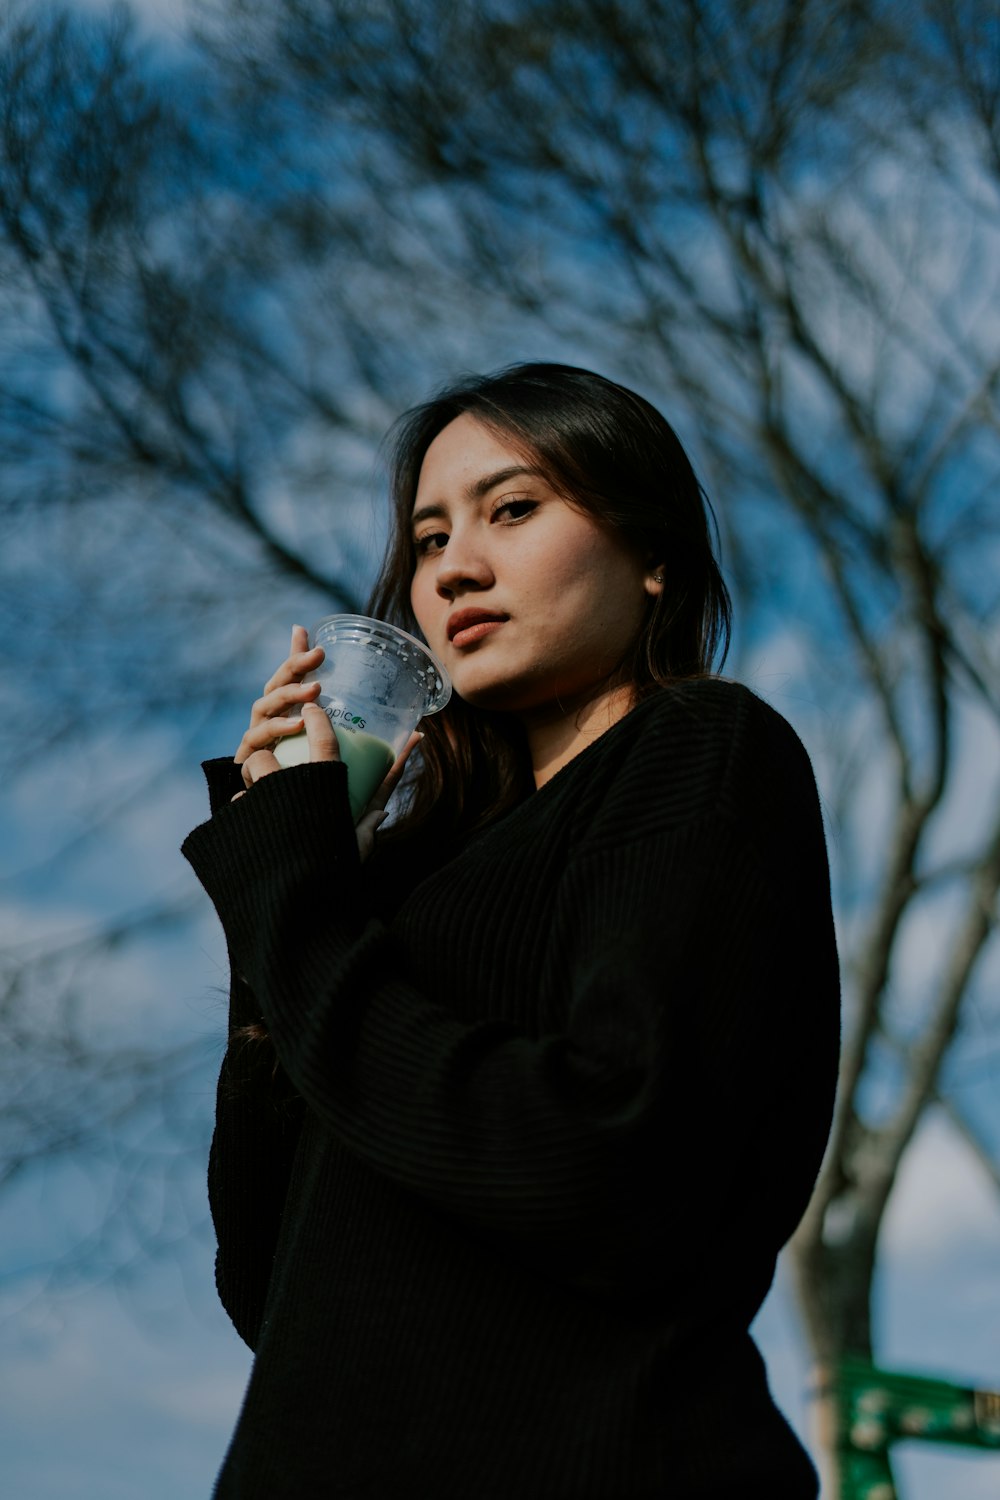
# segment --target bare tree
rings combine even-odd
[[[458,283],[405,222],[396,222],[353,139],[316,154],[295,127],[295,100],[221,92],[217,68],[189,47],[164,54],[140,39],[125,6],[101,16],[13,1],[0,17],[0,537],[0,704],[16,732],[4,737],[0,760],[7,806],[56,802],[57,830],[11,833],[0,889],[12,902],[0,939],[1,1181],[11,1184],[58,1156],[114,1153],[155,1097],[166,1115],[208,1054],[153,1027],[158,997],[122,1006],[118,1032],[97,1034],[94,1014],[134,946],[191,923],[191,887],[152,868],[80,916],[24,927],[20,894],[48,891],[54,872],[91,862],[176,782],[209,724],[219,724],[224,748],[293,620],[361,606],[371,570],[370,488],[374,449],[390,421],[438,369],[469,358],[471,320],[434,343],[440,305],[458,306]],[[95,1268],[106,1245],[97,1237],[86,1256]]]
[[[996,551],[1000,363],[996,335],[1000,89],[995,24],[986,5],[945,0],[907,6],[682,0],[561,0],[457,7],[393,0],[376,5],[226,3],[211,45],[276,94],[307,99],[316,139],[363,129],[384,149],[372,159],[399,214],[420,190],[452,209],[440,249],[480,290],[495,289],[663,396],[697,430],[747,606],[761,609],[790,567],[803,569],[813,596],[799,607],[830,708],[817,734],[836,826],[847,1023],[838,1110],[827,1165],[793,1251],[802,1314],[818,1363],[872,1353],[871,1298],[881,1227],[901,1163],[928,1111],[943,1108],[995,1182],[1000,1178],[994,1128],[962,1089],[962,1059],[985,1039],[997,1043],[997,1008],[969,1011],[996,922],[1000,861],[1000,805],[988,804],[956,848],[940,837],[963,774],[969,716],[995,722],[1000,706],[996,576],[976,564]],[[922,983],[897,978],[921,921],[935,920],[940,961]],[[877,760],[881,817],[876,855],[861,834],[863,766]]]
[[[126,1160],[125,1124],[159,1104],[165,1114],[205,1055],[204,1045],[168,1041],[152,1023],[158,1006],[121,1004],[122,1025],[110,1031],[93,1014],[136,945],[191,919],[192,892],[154,870],[89,914],[25,927],[20,915],[30,894],[50,889],[56,873],[114,839],[171,778],[171,765],[204,725],[247,696],[246,674],[255,636],[306,598],[317,610],[358,605],[365,556],[348,506],[331,497],[357,483],[358,458],[381,421],[380,395],[359,373],[352,355],[328,356],[308,307],[308,264],[276,320],[266,307],[280,293],[285,251],[279,236],[259,232],[267,213],[211,99],[210,82],[187,55],[159,64],[137,41],[126,12],[95,20],[30,5],[10,5],[0,22],[0,623],[4,635],[0,697],[9,727],[0,757],[8,806],[27,805],[44,770],[61,813],[59,832],[11,834],[0,889],[13,902],[0,947],[1,1133],[4,1184],[56,1157],[89,1152]],[[320,273],[334,284],[325,315],[359,338],[359,314],[337,294],[335,254]],[[295,521],[274,495],[279,469],[286,489],[325,514]],[[108,753],[131,742],[139,752],[131,766]],[[109,1245],[95,1240],[86,1257],[94,1268]],[[243,203],[231,189],[244,170]]]
[[[495,366],[519,344],[594,363],[646,389],[692,437],[721,520],[727,561],[748,622],[742,640],[792,619],[808,645],[812,700],[799,719],[819,763],[831,818],[847,1002],[843,1075],[833,1139],[817,1194],[792,1249],[803,1320],[818,1363],[873,1351],[871,1304],[881,1228],[898,1169],[929,1111],[942,1108],[997,1182],[996,1120],[964,1078],[966,1059],[1000,1030],[980,980],[995,930],[1000,861],[1000,806],[956,831],[951,812],[967,772],[971,725],[993,735],[1000,707],[996,581],[998,434],[997,288],[1000,164],[995,30],[982,0],[928,0],[910,5],[774,0],[479,0],[216,0],[198,7],[199,49],[176,61],[168,85],[121,25],[87,30],[22,15],[6,26],[1,189],[4,326],[17,335],[0,361],[0,428],[14,461],[0,497],[6,517],[127,515],[183,550],[167,587],[156,569],[157,547],[138,549],[129,578],[135,593],[151,587],[169,625],[174,701],[212,706],[219,661],[206,677],[189,629],[192,607],[231,663],[236,601],[315,586],[334,602],[353,602],[364,568],[343,537],[325,550],[307,519],[330,484],[357,494],[358,464],[386,419],[450,365]],[[909,956],[931,922],[937,959],[921,976]]]

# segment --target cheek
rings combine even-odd
[[[558,557],[548,576],[550,596],[564,601],[571,608],[585,614],[588,631],[622,627],[642,617],[645,597],[642,567],[630,556],[608,546],[606,538],[598,535],[578,538],[575,546],[565,549]]]
[[[548,600],[550,607],[560,601],[577,605],[611,591],[614,572],[606,552],[592,536],[585,534],[571,536],[560,544],[548,547],[542,557],[529,555],[526,559],[525,578],[530,577],[537,591]]]
[[[430,645],[434,646],[433,634],[436,622],[440,617],[440,611],[435,609],[434,605],[440,602],[432,582],[418,571],[414,576],[410,588],[410,604],[415,619],[420,630]]]
[[[647,599],[640,570],[628,559],[601,551],[587,559],[586,573],[569,574],[562,585],[562,593],[576,622],[575,628],[579,649],[592,653],[595,657],[620,656],[638,636],[645,620]]]

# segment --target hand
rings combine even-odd
[[[385,816],[386,805],[400,779],[408,757],[424,737],[418,732],[413,732],[389,770],[356,825],[356,836],[361,862],[365,862],[371,855],[377,831]],[[341,758],[337,735],[326,713],[316,705],[304,705],[303,716],[310,750],[309,763],[325,761],[339,762]],[[250,770],[249,785],[275,770],[283,769],[270,752],[260,752],[253,757],[254,768]],[[243,777],[246,781],[248,772],[245,764]],[[263,761],[265,755],[270,764]]]
[[[301,719],[296,721],[283,719],[271,722],[298,722],[300,727],[304,725],[309,747],[309,761],[340,761],[341,757],[335,732],[326,713],[315,704],[304,704]],[[270,748],[261,748],[250,753],[242,764],[242,777],[247,790],[266,776],[284,769]],[[244,737],[244,743],[256,732],[251,728]],[[237,801],[246,792],[239,792],[231,800]],[[266,697],[259,702],[266,702]]]
[[[416,730],[410,737],[385,777],[356,826],[356,832],[360,859],[363,864],[371,854],[376,834],[386,815],[385,807],[401,777],[407,760],[424,736]],[[331,725],[331,733],[336,737]]]
[[[241,766],[246,790],[266,776],[283,769],[273,753],[276,729],[279,737],[305,729],[309,745],[309,761],[341,761],[340,750],[336,734],[326,713],[309,699],[319,692],[319,683],[300,683],[301,672],[312,670],[324,657],[321,649],[305,650],[307,635],[303,627],[293,627],[290,655],[266,686],[262,698],[254,704],[250,725],[234,758]],[[423,737],[419,732],[413,732],[356,825],[358,848],[362,863],[370,856],[378,828],[385,817],[386,804],[399,781],[408,758]],[[302,700],[300,716],[283,716],[279,710]],[[237,801],[246,794],[242,790],[231,799]]]
[[[301,678],[324,660],[323,648],[308,649],[308,633],[301,625],[292,628],[290,653],[265,686],[262,696],[253,705],[249,726],[233,758],[237,764],[245,765],[250,757],[259,752],[270,753],[279,738],[300,732],[304,726],[300,707],[316,699],[320,691],[319,682],[304,683]],[[244,773],[246,785],[252,784]],[[271,769],[279,769],[276,760]]]

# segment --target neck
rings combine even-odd
[[[631,685],[607,690],[582,702],[560,705],[554,709],[550,704],[536,714],[529,713],[522,715],[536,789],[542,786],[584,749],[606,732],[634,706],[635,696]]]

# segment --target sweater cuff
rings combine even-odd
[[[202,763],[202,768],[208,787],[210,812],[214,815],[220,806],[231,801],[238,792],[244,789],[241,767],[230,757],[221,757],[208,760]]]
[[[360,890],[360,861],[347,791],[347,768],[338,762],[312,762],[262,777],[238,801],[224,800],[211,819],[192,830],[181,848],[219,912],[234,957],[259,938],[259,923],[267,921],[267,910],[294,891],[315,890],[317,878],[329,881],[337,869],[335,910],[349,920],[356,912]]]

